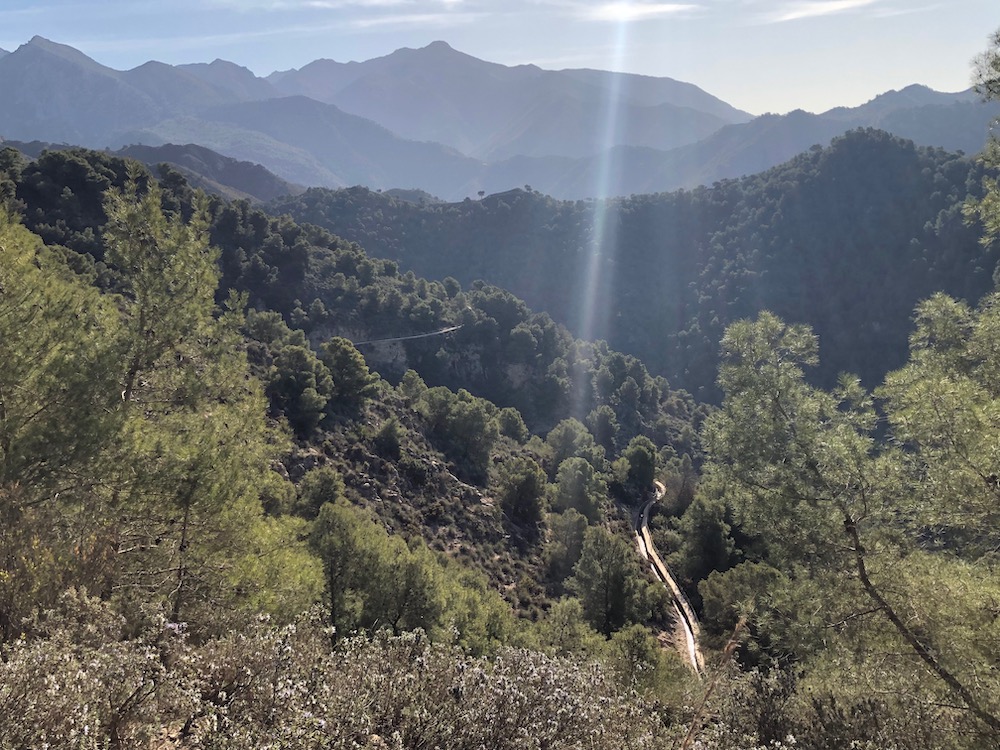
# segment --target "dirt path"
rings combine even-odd
[[[704,658],[698,643],[700,630],[697,618],[692,607],[656,551],[648,527],[649,512],[653,504],[663,497],[665,490],[663,484],[656,481],[654,496],[644,504],[635,519],[635,531],[637,543],[641,557],[648,562],[653,573],[670,591],[674,609],[685,638],[685,656],[690,667],[696,675],[701,676],[704,668]]]

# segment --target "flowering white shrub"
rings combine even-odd
[[[620,750],[671,747],[671,737],[658,718],[598,665],[577,663],[525,650],[504,648],[491,658],[471,656],[454,646],[431,643],[421,631],[393,638],[385,634],[341,640],[334,649],[319,612],[287,627],[275,626],[263,617],[247,624],[245,630],[199,644],[190,643],[182,627],[150,616],[139,633],[127,633],[124,620],[105,604],[73,590],[63,596],[57,609],[42,614],[29,625],[26,637],[7,646],[0,666],[0,716],[0,748],[197,748],[211,749],[261,748],[402,750],[406,748],[509,750],[553,749]]]

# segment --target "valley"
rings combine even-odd
[[[262,76],[232,62],[141,65],[120,71],[41,35],[0,55],[0,607],[0,709],[0,747],[440,749],[873,748],[976,750],[1000,743],[998,532],[1000,149],[989,128],[1000,112],[1000,31],[975,64],[975,89],[949,94],[912,84],[853,107],[752,116],[689,82],[635,73],[486,62],[438,40],[354,63],[322,59]]]

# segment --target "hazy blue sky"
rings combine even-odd
[[[153,58],[168,63],[207,62],[219,57],[247,66],[258,74],[299,67],[314,59],[362,60],[441,39],[474,56],[505,64],[534,63],[546,68],[591,67],[665,76],[691,82],[731,103],[756,114],[801,108],[818,112],[837,105],[857,105],[888,89],[921,82],[939,90],[957,91],[969,86],[969,60],[986,47],[989,34],[1000,25],[1000,1],[991,0],[691,0],[687,2],[620,0],[262,0],[3,0],[0,16],[0,47],[11,51],[36,34],[75,47],[108,66],[125,70]]]

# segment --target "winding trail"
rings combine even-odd
[[[666,489],[661,482],[655,481],[655,494],[642,507],[635,517],[635,533],[640,555],[648,562],[655,576],[667,587],[671,594],[673,607],[680,625],[684,632],[686,645],[686,655],[689,666],[696,675],[700,677],[704,669],[704,658],[698,643],[700,632],[699,623],[692,607],[656,551],[648,527],[649,516],[652,505],[663,497]]]

